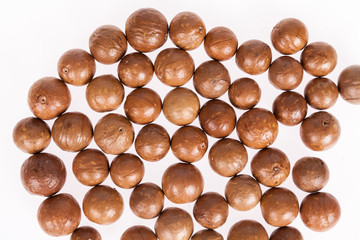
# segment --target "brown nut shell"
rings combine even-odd
[[[22,183],[24,187],[29,193],[44,196],[49,196],[54,194],[58,192],[63,187],[66,180],[66,167],[61,159],[52,154],[46,153],[39,153],[32,156],[25,160],[21,167],[20,175]]]
[[[290,226],[285,226],[287,227],[281,227],[273,231],[271,235],[269,240],[282,240],[286,239],[297,240],[304,240],[302,235],[300,231],[299,230],[295,228]]]
[[[221,138],[225,137],[231,134],[235,128],[236,122],[236,115],[234,109],[230,105],[223,101],[218,99],[214,99],[205,103],[201,108],[199,114],[199,118],[200,124],[203,130],[209,135],[213,137]]]
[[[125,30],[126,36],[129,43],[134,49],[140,52],[149,52],[155,50],[159,48],[166,42],[167,38],[168,30],[168,26],[167,21],[164,15],[157,10],[152,8],[142,8],[137,10],[130,15],[126,21]]]
[[[110,175],[112,180],[118,187],[125,188],[132,188],[139,184],[143,178],[145,170],[144,165],[140,158],[133,154],[129,153],[123,153],[114,158],[111,164],[110,169]]]
[[[180,87],[172,90],[165,96],[163,103],[163,112],[167,120],[172,123],[180,126],[189,124],[193,122],[197,118],[200,107],[200,102],[198,96],[191,90],[187,88]]]
[[[261,108],[253,108],[241,115],[237,123],[236,129],[239,137],[242,143],[249,147],[253,148],[258,149],[264,148],[270,146],[275,140],[278,134],[278,123],[274,115],[269,111],[265,109]]]
[[[236,36],[233,31],[226,27],[220,26],[212,29],[208,32],[205,38],[204,43],[204,47],[206,52],[208,56],[216,60],[220,61],[227,60],[234,56],[237,50],[238,45],[238,41]]]
[[[330,148],[335,145],[339,138],[341,133],[341,129],[338,120],[334,116],[329,113],[324,111],[320,111],[312,114],[303,121],[300,127],[300,133],[301,139],[306,146],[312,150],[317,151],[321,151],[326,150]]]
[[[332,195],[328,193],[322,192],[319,192],[310,194],[304,198],[301,204],[300,211],[300,215],[302,220],[307,227],[314,231],[323,232],[329,230],[336,225],[340,218],[341,214],[341,208],[336,198]]]
[[[305,47],[308,41],[308,31],[304,23],[297,19],[293,18],[285,18],[276,24],[272,30],[271,35],[271,40],[273,45],[276,50],[283,54],[293,54],[299,51]]]
[[[96,69],[95,61],[93,57],[87,51],[80,49],[71,49],[64,53],[60,58],[57,64],[57,70],[60,77],[63,80],[67,83],[77,86],[81,86],[87,84],[93,77],[95,73]]]
[[[195,66],[194,60],[189,53],[184,50],[176,48],[168,48],[161,51],[157,56],[155,60],[154,66],[154,70],[157,77],[161,82],[165,84],[170,86],[175,87],[183,85],[190,80],[194,72]]]
[[[204,229],[195,233],[191,238],[191,240],[224,240],[223,236],[219,233],[214,230],[210,229]]]
[[[344,100],[350,103],[355,104],[360,104],[360,65],[351,65],[343,70],[340,74],[338,80],[338,87],[340,94]]]
[[[154,67],[151,59],[144,54],[139,52],[135,52],[126,55],[122,58],[118,66],[118,76],[121,82],[126,86],[134,88],[141,87],[145,85],[150,82],[153,76],[154,72]]]
[[[176,240],[189,240],[193,232],[193,228],[194,228],[192,219],[189,213],[179,208],[172,207],[170,208],[166,208],[160,215],[157,220],[155,224],[155,230],[157,237],[161,240],[169,240],[167,239]]]
[[[195,201],[201,194],[203,190],[204,186],[204,181],[200,171],[197,167],[191,164],[181,163],[177,163],[168,167],[165,171],[162,177],[162,188],[166,197],[171,201],[178,204],[185,203],[189,203]]]
[[[336,103],[339,93],[338,88],[335,83],[331,80],[327,78],[315,78],[308,82],[308,83],[305,88],[304,93],[306,100],[310,106],[316,109],[322,110],[327,109],[331,107]]]
[[[292,90],[298,87],[302,81],[303,77],[303,68],[300,62],[293,58],[288,56],[281,56],[272,62],[269,68],[268,74],[268,78],[271,84],[275,87],[282,90]]]
[[[94,186],[99,184],[103,182],[107,177],[109,173],[109,164],[106,155],[102,152],[96,149],[85,149],[77,154],[73,160],[72,167],[73,172],[78,181],[83,184],[89,186]]]
[[[228,204],[223,196],[215,192],[208,192],[201,195],[196,201],[193,210],[194,218],[199,224],[205,228],[215,229],[221,226],[226,222],[228,215]]]
[[[230,206],[236,210],[241,211],[247,211],[254,208],[260,201],[262,196],[262,191],[259,184],[255,179],[248,175],[240,174],[230,179],[226,185],[225,190],[225,196]]]
[[[170,148],[170,138],[165,128],[157,124],[148,124],[141,129],[138,134],[135,141],[135,149],[139,156],[148,161],[158,161],[165,157]]]
[[[92,139],[93,135],[93,129],[90,120],[86,115],[79,112],[69,112],[62,115],[56,119],[52,127],[52,137],[54,141],[58,147],[65,151],[75,152],[79,151],[83,149],[89,145]]]
[[[95,223],[103,225],[107,225],[113,223],[119,219],[123,212],[124,204],[123,199],[120,193],[115,189],[105,185],[97,185],[89,190],[84,197],[82,206],[84,213],[89,220]]]
[[[90,51],[94,58],[99,62],[103,64],[112,64],[119,61],[125,54],[127,50],[127,42],[126,37],[122,31],[122,30],[117,27],[113,25],[103,25],[95,30],[91,35],[89,39],[89,45]]]
[[[95,228],[88,226],[84,226],[77,228],[71,235],[70,240],[90,240],[88,239],[95,240],[102,240],[102,238],[100,234]]]
[[[112,111],[118,108],[121,104],[124,98],[124,88],[120,81],[114,76],[110,74],[105,74],[107,75],[102,75],[97,77],[90,81],[91,82],[87,85],[86,92],[86,99],[89,105],[94,111],[99,112],[105,112]]]
[[[266,148],[257,152],[253,158],[251,162],[251,172],[258,182],[266,186],[271,187],[276,187],[282,183],[286,180],[290,173],[290,163],[285,153],[280,150],[276,148]]]
[[[69,194],[63,193],[48,198],[44,200],[38,208],[37,217],[40,226],[44,232],[50,235],[55,237],[69,235],[79,226],[81,218],[81,212],[80,207],[78,203],[74,197]]]
[[[196,14],[192,12],[186,11],[185,12],[181,12],[176,15],[172,20],[170,24],[169,31],[169,36],[172,42],[177,46],[185,50],[192,50],[200,46],[204,39],[206,34],[206,28],[204,23],[202,19]]]
[[[129,120],[135,123],[140,124],[146,124],[151,122],[155,120],[160,114],[162,108],[162,104],[160,96],[153,90],[149,88],[137,88],[130,93],[126,98],[124,105],[125,114]]]
[[[322,189],[327,183],[329,179],[329,174],[330,176],[329,170],[325,162],[319,158],[313,157],[303,157],[297,161],[293,167],[292,173],[292,177],[295,184],[298,188],[304,191],[309,192],[316,192]]]
[[[234,139],[224,138],[214,143],[211,148],[208,155],[209,162],[212,169],[218,174],[225,177],[230,177],[235,175],[243,170],[247,163],[248,159],[248,155],[246,150],[242,143]]]
[[[143,183],[136,186],[133,190],[130,196],[129,203],[131,209],[134,214],[139,217],[145,219],[150,219],[154,218],[158,216],[162,210],[164,205],[164,194],[159,186],[155,184],[151,183]]]
[[[291,191],[285,188],[271,188],[264,193],[261,200],[260,205],[262,214],[266,222],[271,225],[277,227],[282,227],[287,225],[294,221],[298,214],[299,210],[299,205],[298,200],[295,194]]]
[[[65,82],[57,78],[51,77],[45,77],[40,79],[33,83],[29,90],[28,95],[28,104],[31,110],[35,116],[43,120],[49,120],[54,118],[58,116],[67,110],[69,106],[71,101],[71,97],[70,92]]]
[[[50,143],[51,139],[51,134],[49,126],[45,122],[38,118],[29,117],[21,120],[16,124],[13,130],[13,140],[15,144],[18,148],[24,152],[31,154],[37,153],[42,151],[47,148]]]
[[[245,110],[248,109],[252,108],[260,101],[261,95],[261,90],[259,86],[256,82],[255,80],[248,78],[239,78],[232,83],[228,91],[228,96],[231,103],[234,107]]]
[[[249,40],[240,45],[236,53],[236,58],[235,58],[237,66],[243,71],[251,75],[257,75],[262,73],[266,71],[269,67],[272,59],[272,55],[270,47],[265,43],[259,40]]]
[[[187,162],[192,162],[199,161],[203,157],[207,150],[208,146],[208,140],[206,135],[200,128],[193,126],[183,126],[176,131],[173,135],[171,141],[171,149],[173,153],[179,160]]]
[[[327,43],[323,42],[315,42],[306,46],[301,55],[301,62],[305,71],[314,76],[317,77],[325,76],[333,71],[337,64],[337,54],[335,50],[332,46]]]
[[[157,240],[157,238],[153,231],[149,228],[145,226],[137,225],[136,225],[127,229],[122,235],[120,239],[121,240],[145,240],[143,239],[150,240]]]
[[[128,150],[131,146],[133,142],[134,138],[134,130],[132,125],[130,121],[126,118],[120,114],[110,113],[101,118],[97,123],[94,130],[94,139],[96,143],[100,148],[104,152],[108,154],[113,154],[115,155],[120,154]]]
[[[233,225],[230,229],[228,235],[227,240],[268,240],[268,235],[264,227],[259,223],[253,220],[241,220]]]
[[[231,83],[230,75],[228,71],[224,65],[217,61],[211,60],[203,63],[198,66],[194,74],[193,81],[194,87],[197,93],[206,98],[212,99],[213,98],[217,98],[223,95],[228,89]]]
[[[307,102],[303,96],[296,92],[290,91],[286,91],[277,96],[273,103],[272,110],[274,115],[278,121],[285,125],[290,126],[294,126],[302,122],[306,116],[308,107],[307,106]]]

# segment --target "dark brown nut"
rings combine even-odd
[[[215,192],[208,192],[203,194],[199,197],[195,203],[193,210],[194,218],[199,224],[205,228],[215,229],[221,226],[226,222],[228,215],[228,204],[223,196]]]
[[[111,224],[119,219],[123,212],[124,204],[123,199],[120,193],[113,188],[105,185],[97,185],[89,190],[84,197],[82,206],[85,216],[91,221],[98,224],[105,225]]]
[[[89,118],[85,115],[79,112],[68,112],[58,117],[55,121],[52,127],[52,137],[54,141],[58,147],[65,151],[75,152],[79,151],[83,149],[89,145],[92,139],[93,135],[93,130],[92,125]]]
[[[99,112],[105,112],[112,111],[118,108],[121,104],[124,98],[124,88],[120,81],[114,76],[110,74],[102,75],[97,77],[90,81],[91,82],[87,85],[86,92],[86,99],[89,105],[94,111]]]
[[[339,138],[341,133],[341,129],[338,120],[334,116],[329,113],[324,111],[320,111],[313,114],[308,117],[301,123],[300,130],[300,135],[303,142],[306,146],[312,150],[317,151],[321,151],[326,150],[330,148],[335,145]]]
[[[126,98],[124,105],[125,113],[128,119],[133,122],[139,124],[146,124],[151,122],[155,120],[160,114],[162,108],[162,104],[160,96],[153,90],[148,88],[137,88],[130,93]]]
[[[286,91],[277,96],[273,103],[272,110],[274,115],[278,121],[285,125],[290,126],[294,126],[302,122],[306,116],[308,107],[307,108],[307,103],[304,97],[300,94],[296,92],[290,91]]]
[[[69,106],[71,101],[71,97],[70,92],[65,82],[57,78],[51,77],[45,77],[40,79],[33,83],[29,90],[28,95],[28,104],[30,109],[35,116],[43,120],[47,120],[52,119],[58,116],[67,110]]]
[[[217,98],[223,95],[228,89],[231,83],[231,81],[229,73],[225,66],[217,61],[211,60],[203,63],[198,66],[194,74],[193,81],[194,86],[196,91],[202,96],[206,98]]]
[[[137,225],[136,225],[127,229],[122,235],[120,239],[121,240],[157,240],[157,238],[156,236],[151,229],[145,226]]]
[[[211,229],[205,229],[197,232],[191,237],[191,240],[224,240],[223,236],[219,233]]]
[[[157,237],[161,240],[169,240],[167,239],[176,240],[189,240],[193,232],[193,228],[194,228],[192,219],[189,213],[179,208],[172,207],[170,208],[166,208],[160,215],[157,220],[155,224],[155,230]]]
[[[355,104],[360,104],[360,65],[353,65],[346,68],[341,72],[339,77],[338,80],[338,87],[340,94],[344,100],[350,103]]]
[[[268,235],[264,227],[259,223],[253,220],[241,220],[233,225],[230,229],[228,235],[227,240],[268,240]]]
[[[251,162],[251,171],[253,175],[259,183],[269,187],[276,187],[282,183],[286,180],[290,173],[290,163],[285,153],[280,150],[276,148],[265,148],[256,153]]]
[[[286,18],[277,23],[274,27],[271,33],[271,40],[273,45],[276,50],[283,54],[293,54],[299,51],[305,47],[308,41],[308,31],[304,23],[297,19],[293,18]]]
[[[171,148],[173,153],[179,160],[187,162],[192,162],[199,161],[203,157],[207,150],[208,146],[208,140],[206,135],[200,128],[193,126],[183,126],[176,131],[173,135],[171,141]]]
[[[218,174],[225,177],[230,177],[235,175],[243,170],[247,163],[248,159],[248,155],[246,150],[242,143],[234,139],[226,138],[220,140],[213,144],[209,152],[208,157],[211,168]]]
[[[252,108],[259,102],[261,95],[261,90],[258,84],[253,79],[247,78],[240,78],[236,80],[231,84],[231,85],[228,92],[228,96],[231,103],[234,107],[239,108],[244,110]]]
[[[164,194],[159,186],[152,183],[143,183],[136,186],[133,190],[130,196],[129,203],[131,209],[134,214],[139,217],[145,219],[150,219],[154,218],[158,216],[162,210],[164,205]]]
[[[23,119],[16,124],[13,130],[13,140],[16,146],[21,150],[26,153],[32,154],[40,152],[47,148],[50,143],[51,139],[51,134],[49,126],[45,122],[38,118],[29,117],[24,119]]]
[[[181,163],[177,163],[168,167],[164,173],[162,177],[162,188],[166,197],[171,201],[178,204],[185,203],[189,203],[195,201],[201,194],[203,190],[204,186],[204,181],[200,171],[197,167],[191,164]]]
[[[298,87],[302,81],[303,77],[303,68],[300,62],[293,58],[288,56],[281,56],[272,62],[269,68],[268,74],[268,78],[271,84],[275,87],[282,90],[292,90]]]
[[[278,124],[276,119],[274,115],[269,111],[265,109],[261,108],[253,108],[241,115],[237,123],[236,129],[239,137],[242,143],[249,147],[257,149],[261,149],[270,146],[275,140],[278,134]]]
[[[260,202],[261,210],[263,216],[266,222],[271,225],[277,227],[282,227],[290,224],[297,217],[299,210],[299,205],[298,200],[295,194],[291,191],[285,188],[271,188],[264,193]]]
[[[141,87],[145,85],[150,82],[153,76],[154,72],[154,67],[151,59],[144,54],[139,52],[135,52],[124,56],[121,60],[118,66],[118,76],[121,82],[126,86],[134,88]]]
[[[110,169],[110,175],[113,182],[118,186],[122,188],[132,188],[136,186],[136,185],[140,183],[144,176],[144,172],[145,170],[144,165],[140,158],[135,155],[128,153],[123,153],[114,158],[111,164]]]
[[[238,40],[236,36],[233,31],[226,27],[219,26],[221,27],[216,27],[210,30],[207,34],[204,41],[204,47],[206,52],[208,56],[216,60],[220,61],[227,60],[234,56],[237,50],[238,44]]]
[[[168,26],[167,21],[164,15],[157,10],[152,8],[141,8],[136,11],[130,15],[126,21],[125,31],[127,39],[130,45],[136,50],[140,52],[149,52],[155,50],[159,48],[166,42],[167,38],[168,30]]]
[[[292,173],[292,177],[295,184],[298,188],[304,191],[309,192],[316,192],[322,189],[327,183],[329,179],[329,174],[330,176],[329,170],[325,162],[319,158],[313,157],[303,157],[296,162],[293,168]]]
[[[218,138],[222,138],[227,136],[231,134],[235,128],[236,122],[236,115],[234,109],[230,105],[223,101],[218,99],[214,99],[205,103],[200,110],[199,114],[199,118],[200,124],[203,130],[210,136]]]
[[[272,59],[272,55],[270,47],[265,43],[259,40],[250,40],[243,43],[238,49],[236,53],[236,63],[239,68],[246,73],[253,75],[257,75],[262,73],[266,71],[269,67]]]
[[[90,51],[94,58],[99,62],[105,64],[112,64],[119,61],[125,54],[127,50],[127,41],[125,36],[121,29],[115,26],[111,25],[103,25],[95,30],[91,35],[89,39],[89,45]]]
[[[236,210],[241,211],[247,211],[254,208],[260,201],[262,195],[262,191],[259,184],[255,179],[248,175],[240,174],[230,179],[226,185],[225,192],[225,196],[230,206]]]
[[[133,142],[134,138],[134,130],[132,125],[130,121],[126,118],[120,114],[110,113],[101,118],[97,123],[94,130],[94,139],[96,143],[100,148],[104,152],[108,154],[113,154],[115,155],[120,154],[128,150],[131,146]]]
[[[103,182],[107,177],[109,173],[109,165],[108,160],[105,154],[100,151],[96,149],[85,149],[77,154],[73,160],[72,169],[75,176],[79,182],[85,185],[90,186],[94,186],[99,184]]]
[[[304,91],[304,95],[308,104],[312,107],[316,109],[322,110],[327,109],[331,107],[336,103],[339,93],[338,88],[335,83],[331,80],[327,78],[315,78],[308,82],[306,86]]]
[[[54,194],[58,192],[64,185],[66,178],[66,169],[63,161],[59,158],[52,154],[46,153],[38,153],[26,159],[22,165],[20,174],[22,183],[24,187],[29,193],[44,196],[49,196]]]
[[[191,90],[187,88],[180,87],[172,90],[165,96],[163,103],[163,112],[167,120],[174,124],[181,126],[182,125],[186,125],[191,123],[197,118],[200,107],[200,102],[198,96]]]
[[[314,193],[310,194],[303,199],[300,209],[300,215],[302,220],[307,227],[314,231],[323,232],[329,230],[336,225],[340,218],[341,214],[341,208],[336,198],[332,195],[328,193],[323,192]]]
[[[50,235],[55,237],[69,235],[79,226],[81,218],[81,210],[79,205],[75,198],[69,194],[62,193],[48,198],[43,201],[39,207],[37,214],[37,218],[40,226],[44,232]]]
[[[102,240],[102,238],[100,234],[95,228],[88,226],[84,226],[76,229],[71,235],[70,240]]]
[[[183,85],[189,81],[194,73],[195,65],[194,61],[190,54],[184,50],[176,48],[168,48],[161,51],[157,56],[155,60],[154,67],[155,73],[159,80],[163,83],[170,86],[175,87]]]
[[[157,161],[165,157],[170,148],[170,138],[165,128],[157,124],[148,124],[141,129],[138,134],[135,141],[135,149],[139,156],[145,160],[153,162],[153,161]]]
[[[333,71],[337,63],[337,54],[335,50],[332,46],[327,43],[323,42],[315,42],[306,46],[301,55],[301,62],[305,71],[314,76],[317,77],[325,76],[326,75]]]
[[[96,69],[95,61],[93,57],[88,52],[81,49],[71,49],[64,53],[60,58],[57,64],[57,70],[60,77],[63,80],[67,83],[77,86],[81,86],[87,84],[93,77],[95,73]]]
[[[196,14],[192,12],[187,11],[181,12],[176,15],[172,20],[170,24],[169,31],[169,36],[172,42],[177,46],[185,50],[192,50],[198,47],[203,41],[205,37],[206,33],[206,28],[204,23],[202,19]]]
[[[275,230],[272,233],[269,240],[283,240],[287,239],[296,240],[304,240],[302,235],[300,231],[299,230],[295,228],[290,226],[285,226],[287,227],[282,227]]]

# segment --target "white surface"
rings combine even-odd
[[[2,113],[1,122],[1,159],[0,176],[1,188],[0,221],[1,239],[55,239],[45,234],[39,227],[36,217],[37,208],[44,198],[28,194],[21,184],[19,173],[22,162],[29,156],[16,148],[12,141],[12,130],[17,121],[32,115],[27,105],[27,91],[34,81],[44,76],[57,76],[56,67],[57,61],[61,54],[71,48],[82,48],[88,51],[88,38],[94,29],[103,24],[114,24],[124,30],[126,18],[139,7],[153,7],[161,11],[169,22],[178,12],[188,10],[195,12],[204,20],[207,30],[220,25],[226,26],[233,30],[238,37],[239,43],[254,38],[264,41],[270,45],[270,33],[273,26],[280,20],[286,17],[295,17],[300,19],[307,25],[309,32],[309,42],[325,41],[334,46],[338,54],[338,66],[328,77],[335,81],[343,68],[353,64],[360,64],[360,15],[355,1],[195,1],[182,0],[174,2],[166,1],[47,1],[33,1],[0,1],[0,19],[1,39],[0,58],[2,90],[0,96]],[[302,156],[314,156],[322,158],[328,165],[331,173],[330,180],[323,190],[336,196],[342,206],[342,217],[336,227],[326,233],[317,233],[306,228],[299,217],[291,224],[299,229],[306,240],[324,239],[328,240],[343,239],[360,239],[358,227],[360,211],[359,196],[359,178],[360,160],[358,155],[360,130],[360,106],[348,104],[340,96],[335,106],[329,110],[340,122],[342,129],[342,136],[336,146],[326,152],[315,152],[308,149],[303,145],[298,134],[299,127],[286,127],[280,124],[280,133],[273,146],[282,149],[289,157],[292,164]],[[107,226],[99,226],[88,221],[83,214],[80,225],[89,225],[98,229],[105,240],[120,239],[121,234],[130,226],[136,224],[146,225],[153,229],[154,220],[142,220],[133,215],[128,205],[128,200],[131,190],[117,189],[124,197],[126,205],[123,216],[114,224]],[[80,204],[85,193],[90,189],[77,182],[70,167],[75,153],[63,153],[53,142],[46,151],[56,154],[62,158],[67,167],[68,176],[66,184],[61,191],[73,194]],[[223,193],[227,179],[216,175],[208,166],[207,155],[199,162],[195,163],[201,170],[205,179],[205,191],[216,191]],[[270,235],[274,228],[265,223],[261,216],[259,206],[248,212],[238,212],[231,209],[227,223],[217,230],[225,237],[231,225],[242,219],[255,219],[263,224]],[[144,182],[149,180],[161,186],[161,174],[167,166],[178,161],[170,151],[164,159],[156,163],[145,162],[146,170]],[[69,111],[81,111],[89,115],[94,126],[103,114],[93,113],[87,104],[84,95],[85,87],[70,87],[73,99]],[[268,81],[266,73],[254,77],[261,86],[263,95],[258,106],[271,109],[272,101],[281,91],[275,89]],[[246,75],[237,68],[233,57],[224,63],[231,73],[232,80]],[[197,66],[203,61],[208,59],[202,45],[191,53]],[[170,88],[162,85],[155,76],[148,86],[157,89],[163,98]],[[117,64],[102,66],[98,63],[96,75],[107,73],[116,74]],[[300,202],[306,194],[295,187],[290,176],[282,186],[288,187],[296,193]],[[155,123],[166,124],[170,136],[176,130],[175,126],[167,122],[162,113]],[[301,93],[311,77],[305,73],[303,82],[296,90]],[[180,206],[192,213],[193,203]],[[158,50],[147,55],[154,61]],[[256,151],[249,149],[249,162]],[[201,229],[200,225],[194,221],[195,231]],[[168,40],[164,47],[173,47],[172,42]],[[273,48],[273,59],[280,56]],[[249,163],[243,172],[250,174]],[[104,183],[114,186],[109,177]],[[166,199],[165,207],[173,205]],[[142,126],[134,125],[137,133]],[[123,113],[123,105],[116,112]],[[70,239],[67,235],[56,239]],[[210,145],[216,140],[209,137]],[[94,140],[89,147],[96,147]],[[230,137],[236,138],[235,130]],[[236,110],[238,118],[242,111]],[[227,94],[220,98],[227,100]],[[109,155],[109,162],[115,157]],[[186,86],[192,88],[191,81]],[[130,88],[126,88],[126,93],[130,92]],[[315,112],[309,107],[309,113]],[[294,56],[299,60],[299,53]],[[201,99],[202,105],[206,99]],[[197,119],[193,124],[198,125]],[[133,51],[130,47],[128,53]],[[130,151],[134,152],[133,146]]]

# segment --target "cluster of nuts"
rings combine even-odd
[[[303,22],[292,18],[281,20],[271,31],[271,40],[274,48],[284,55],[272,61],[271,47],[259,40],[249,40],[238,46],[237,36],[227,27],[216,27],[207,32],[202,19],[193,12],[181,12],[174,17],[169,26],[164,16],[156,9],[146,8],[135,11],[126,21],[125,34],[116,26],[107,25],[97,28],[91,35],[89,41],[90,54],[84,50],[74,49],[65,52],[58,61],[59,78],[45,77],[33,83],[28,94],[28,104],[35,117],[23,118],[14,128],[13,137],[15,144],[23,151],[33,155],[24,162],[21,169],[21,179],[25,189],[31,193],[47,197],[38,208],[38,222],[45,232],[53,236],[71,235],[71,239],[101,239],[99,232],[91,227],[79,227],[81,212],[78,202],[70,194],[58,193],[65,183],[67,171],[62,160],[50,153],[42,153],[52,139],[61,150],[78,153],[73,161],[73,172],[80,183],[92,187],[83,198],[82,209],[87,219],[98,224],[111,224],[119,219],[124,209],[124,200],[115,188],[101,184],[109,174],[115,185],[121,188],[133,188],[129,202],[130,208],[136,216],[146,219],[157,218],[154,231],[144,226],[133,226],[123,233],[120,240],[153,239],[167,240],[200,239],[224,239],[215,229],[223,225],[227,219],[229,206],[239,211],[249,211],[259,203],[266,223],[279,228],[270,235],[271,240],[288,239],[299,240],[304,239],[298,230],[288,226],[299,214],[305,225],[315,231],[325,231],[333,227],[340,218],[340,205],[333,195],[320,191],[329,180],[329,171],[325,161],[314,157],[303,157],[292,167],[292,177],[296,187],[309,193],[300,205],[296,196],[291,190],[279,186],[287,179],[291,170],[289,159],[282,150],[271,147],[278,135],[278,122],[290,126],[300,124],[301,139],[306,146],[316,152],[331,148],[339,139],[340,127],[336,118],[324,110],[307,116],[307,105],[320,110],[328,109],[335,104],[339,93],[349,103],[360,104],[360,65],[354,65],[343,70],[336,84],[326,77],[337,65],[337,55],[333,47],[324,42],[308,43],[308,32]],[[229,72],[221,62],[234,56],[238,67],[247,74],[256,75],[268,71],[268,77],[273,86],[285,91],[274,100],[272,111],[254,106],[260,101],[261,89],[252,78],[241,78],[231,82]],[[89,118],[81,112],[67,112],[72,97],[67,85],[86,86],[86,101],[95,112],[109,112],[117,109],[124,100],[125,116],[114,112],[104,115],[93,127]],[[191,163],[201,160],[209,148],[209,164],[216,173],[229,179],[225,189],[225,196],[215,192],[203,193],[204,183],[201,171]],[[151,183],[141,183],[145,170],[142,160],[153,162],[163,159],[170,149],[181,162],[169,166],[163,174],[161,187]],[[231,227],[226,239],[249,239],[268,240],[269,236],[262,224],[252,220],[240,220]],[[164,197],[177,204],[194,202],[193,215],[196,221],[206,229],[193,234],[193,221],[190,214],[178,207],[164,208]],[[153,77],[154,73],[163,84],[174,87],[163,100],[154,90],[144,87]],[[118,78],[112,75],[95,76],[95,61],[104,64],[118,63]],[[199,47],[202,42],[210,59],[196,67],[188,51]],[[165,126],[152,123],[162,111],[169,122],[180,127],[170,138]],[[160,48],[167,39],[168,35],[177,48],[164,49],[157,56],[154,64],[144,53]],[[303,70],[316,77],[306,85],[304,96],[293,90],[302,82]],[[252,176],[240,174],[248,162],[247,147],[259,150],[251,161]],[[182,86],[192,78],[196,93]],[[233,107],[248,110],[237,119]],[[227,93],[232,106],[217,98]],[[133,124],[144,125],[135,138]],[[138,156],[126,152],[134,142]],[[101,150],[86,148],[93,139]],[[207,135],[220,139],[209,147]],[[300,61],[288,56],[302,50]],[[128,42],[137,52],[126,55]],[[202,107],[197,94],[209,100]],[[227,138],[236,129],[239,140]],[[198,116],[201,128],[190,125]],[[134,89],[126,97],[123,85]],[[109,165],[106,154],[117,155]],[[45,120],[56,119],[50,129]],[[260,184],[270,187],[264,194],[261,190]]]

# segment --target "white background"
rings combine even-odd
[[[57,76],[56,66],[59,56],[69,49],[76,48],[88,49],[88,38],[94,29],[105,24],[113,24],[124,30],[127,17],[135,10],[142,7],[152,7],[161,11],[169,22],[178,12],[188,10],[195,12],[203,19],[208,30],[216,26],[227,26],[238,36],[239,44],[250,39],[259,39],[271,45],[270,38],[271,29],[277,22],[286,17],[295,17],[300,19],[307,25],[309,32],[309,42],[326,41],[336,49],[338,54],[338,65],[328,77],[335,81],[342,69],[353,64],[360,64],[360,18],[359,9],[355,1],[222,1],[96,1],[92,0],[70,1],[33,1],[0,1],[0,46],[1,89],[0,100],[2,112],[1,119],[1,151],[0,180],[1,184],[0,225],[1,239],[55,239],[45,234],[39,227],[36,217],[37,208],[44,198],[27,194],[21,183],[19,173],[22,162],[29,156],[16,148],[12,140],[12,129],[19,120],[32,115],[27,105],[27,92],[32,83],[43,76]],[[288,156],[292,165],[302,156],[316,156],[326,161],[331,173],[330,180],[323,190],[336,196],[342,206],[342,216],[336,227],[326,233],[318,233],[305,228],[299,216],[291,225],[299,229],[306,240],[360,239],[359,226],[360,205],[359,200],[359,188],[360,106],[348,104],[340,96],[337,102],[329,111],[337,117],[342,127],[341,139],[332,149],[322,152],[315,152],[308,149],[302,144],[299,135],[299,126],[289,127],[280,124],[280,133],[273,146],[282,149]],[[89,225],[98,229],[105,240],[120,239],[121,234],[129,227],[135,224],[143,224],[153,229],[155,220],[145,220],[137,218],[130,210],[128,200],[131,190],[116,188],[125,199],[125,208],[123,216],[114,224],[107,226],[100,226],[90,222],[82,215],[81,225]],[[66,163],[68,176],[66,184],[61,191],[73,194],[80,204],[84,195],[90,188],[82,185],[76,181],[71,169],[71,162],[76,153],[64,153],[52,142],[46,151],[58,155]],[[217,230],[226,238],[230,226],[241,219],[255,219],[264,225],[270,235],[274,228],[265,223],[261,216],[259,205],[249,212],[237,212],[231,208],[227,222]],[[209,166],[206,153],[204,159],[194,164],[201,169],[205,182],[205,191],[216,191],[222,193],[228,179],[216,175]],[[68,111],[82,111],[90,117],[94,126],[103,114],[95,113],[88,107],[85,98],[85,87],[69,86],[72,94],[72,102]],[[160,185],[162,172],[172,163],[178,162],[170,151],[164,159],[156,163],[145,162],[146,169],[144,182],[150,181]],[[262,98],[258,106],[270,109],[274,98],[282,92],[270,85],[266,73],[253,77],[262,88]],[[233,58],[222,63],[229,69],[232,79],[248,76],[237,68]],[[194,58],[196,66],[209,59],[202,46],[190,53]],[[171,88],[164,86],[155,76],[148,86],[157,90],[163,99],[165,95]],[[97,64],[97,75],[108,73],[116,75],[117,64],[105,66]],[[283,185],[294,191],[300,201],[307,195],[295,187],[290,176]],[[170,136],[178,127],[167,122],[162,113],[155,122],[166,126]],[[303,93],[304,86],[312,77],[304,73],[304,81],[295,91]],[[192,213],[193,203],[178,206]],[[147,55],[154,61],[158,50]],[[256,152],[248,148],[249,161]],[[174,46],[169,39],[163,48]],[[115,186],[108,177],[104,184]],[[194,221],[195,231],[201,229],[200,225]],[[123,113],[123,104],[114,112]],[[272,47],[274,59],[280,56]],[[243,172],[250,174],[249,163]],[[136,133],[142,128],[138,125],[134,125]],[[209,137],[210,145],[217,140]],[[93,140],[89,147],[97,148]],[[166,200],[165,207],[171,206],[170,201]],[[243,111],[236,110],[237,118]],[[125,87],[126,95],[132,90]],[[192,89],[192,82],[185,85]],[[227,100],[227,93],[220,99]],[[309,107],[309,114],[316,111]],[[68,235],[57,239],[69,239]],[[237,138],[235,131],[230,137]],[[205,99],[201,98],[201,104],[206,103]],[[108,156],[110,162],[115,156]],[[299,59],[299,54],[295,54],[295,58]],[[197,119],[193,125],[199,125]],[[53,121],[47,121],[51,127]],[[129,152],[135,152],[133,146]],[[128,53],[134,51],[129,47]]]

